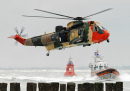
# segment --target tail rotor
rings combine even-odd
[[[23,32],[25,28],[23,26],[21,29],[20,34],[17,28],[16,26],[14,29],[18,36],[19,35],[21,37],[28,37],[28,34],[24,34],[22,35]]]
[[[19,32],[17,27],[14,28],[14,29],[16,33],[16,35],[8,37],[8,38],[12,38],[16,39],[18,37],[14,37],[17,35],[21,37],[27,38],[28,36],[28,34],[22,34],[25,28],[23,27],[22,27],[20,32]],[[17,47],[18,41],[15,41],[14,45],[16,45]]]

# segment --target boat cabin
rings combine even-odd
[[[93,63],[88,64],[90,65],[89,66],[91,69],[91,73],[97,72],[101,70],[104,70],[108,68],[108,64],[105,62],[101,61],[97,61]]]
[[[91,74],[98,72],[102,70],[108,69],[108,65],[105,61],[104,63],[102,56],[97,53],[96,53],[94,58],[95,60],[95,61],[90,63],[89,66],[91,69]]]

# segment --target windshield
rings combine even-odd
[[[101,26],[98,25],[97,27],[98,29],[98,33],[100,34],[104,34],[104,31],[102,31],[106,29],[105,28]]]
[[[102,26],[98,25],[98,27],[102,30],[107,30]]]

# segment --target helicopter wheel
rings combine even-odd
[[[47,53],[46,56],[49,56],[49,53]]]
[[[108,38],[107,40],[108,44],[110,42]]]

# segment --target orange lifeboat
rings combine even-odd
[[[67,64],[67,63],[66,72],[65,72],[64,76],[76,76],[75,72],[74,72],[74,65],[73,62],[70,59]],[[71,59],[71,58],[70,58]]]
[[[95,57],[94,56],[95,61],[89,64],[89,66],[91,69],[91,76],[97,76],[98,78],[102,80],[103,79],[114,79],[118,78],[119,74],[118,70],[114,68],[109,68],[107,62],[104,62],[103,57],[104,56],[99,55],[98,50],[96,50],[98,51],[94,53]]]

